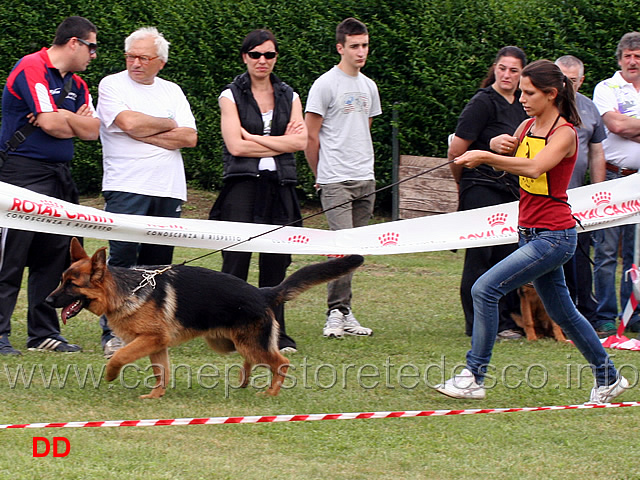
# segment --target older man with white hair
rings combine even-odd
[[[155,27],[146,27],[134,31],[125,41],[126,70],[106,77],[100,82],[97,112],[101,121],[100,136],[103,148],[103,164],[104,170],[102,187],[106,212],[167,217],[179,217],[187,192],[183,161],[180,149],[195,146],[197,142],[196,124],[186,97],[177,84],[157,77],[168,61],[169,43]],[[135,265],[160,265],[172,263],[173,247],[117,241],[110,241],[109,265],[129,268]],[[110,333],[106,319],[102,317],[103,347],[107,357],[111,356],[122,343]]]

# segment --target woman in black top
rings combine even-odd
[[[512,151],[514,147],[511,135],[527,116],[519,101],[520,94],[518,87],[522,70],[526,65],[526,56],[519,47],[508,46],[501,49],[480,88],[465,107],[460,117],[448,151],[448,159],[452,160],[469,150],[492,150],[498,153]],[[453,163],[449,165],[459,188],[459,210],[468,210],[519,200],[519,190],[517,176],[503,172],[497,172],[487,165],[482,165],[475,169],[465,169]],[[510,244],[467,249],[463,269],[460,288],[461,301],[465,317],[465,334],[471,337],[474,317],[471,289],[476,280],[494,265],[514,251],[518,246]],[[510,313],[519,311],[519,300],[515,291],[502,298],[500,308],[499,339],[512,339],[521,337]]]
[[[273,34],[267,30],[255,30],[246,35],[241,48],[241,56],[248,69],[225,88],[219,98],[221,114],[221,130],[223,138],[224,186],[210,213],[210,219],[216,220],[281,225],[301,225],[301,214],[295,191],[297,181],[296,164],[293,152],[305,149],[307,140],[307,130],[304,122],[300,98],[291,88],[272,73],[278,54],[278,44]],[[291,262],[291,254],[259,253],[259,287],[277,286],[285,277],[287,268]],[[247,281],[251,252],[223,251],[223,271]],[[283,304],[275,312],[280,328],[279,347],[283,353],[296,352],[296,344],[285,332]]]

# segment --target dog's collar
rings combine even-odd
[[[132,268],[133,270],[142,272],[142,279],[138,286],[132,291],[132,294],[136,293],[140,289],[148,285],[151,285],[152,289],[155,289],[156,285],[155,277],[171,269],[173,265],[168,265],[162,269],[150,270],[139,268]]]

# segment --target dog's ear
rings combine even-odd
[[[84,258],[87,258],[88,256],[77,238],[73,237],[70,243],[70,252],[71,262],[74,262]]]
[[[104,277],[107,269],[106,260],[106,247],[101,247],[95,252],[91,258],[92,268],[91,276],[91,280],[96,282],[101,281]]]

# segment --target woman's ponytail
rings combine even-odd
[[[555,101],[561,115],[576,127],[581,126],[581,121],[578,109],[576,103],[576,97],[572,82],[563,74],[559,67],[549,60],[538,60],[529,64],[522,72],[522,77],[528,77],[533,85],[540,90],[547,93],[556,88],[557,94]]]

